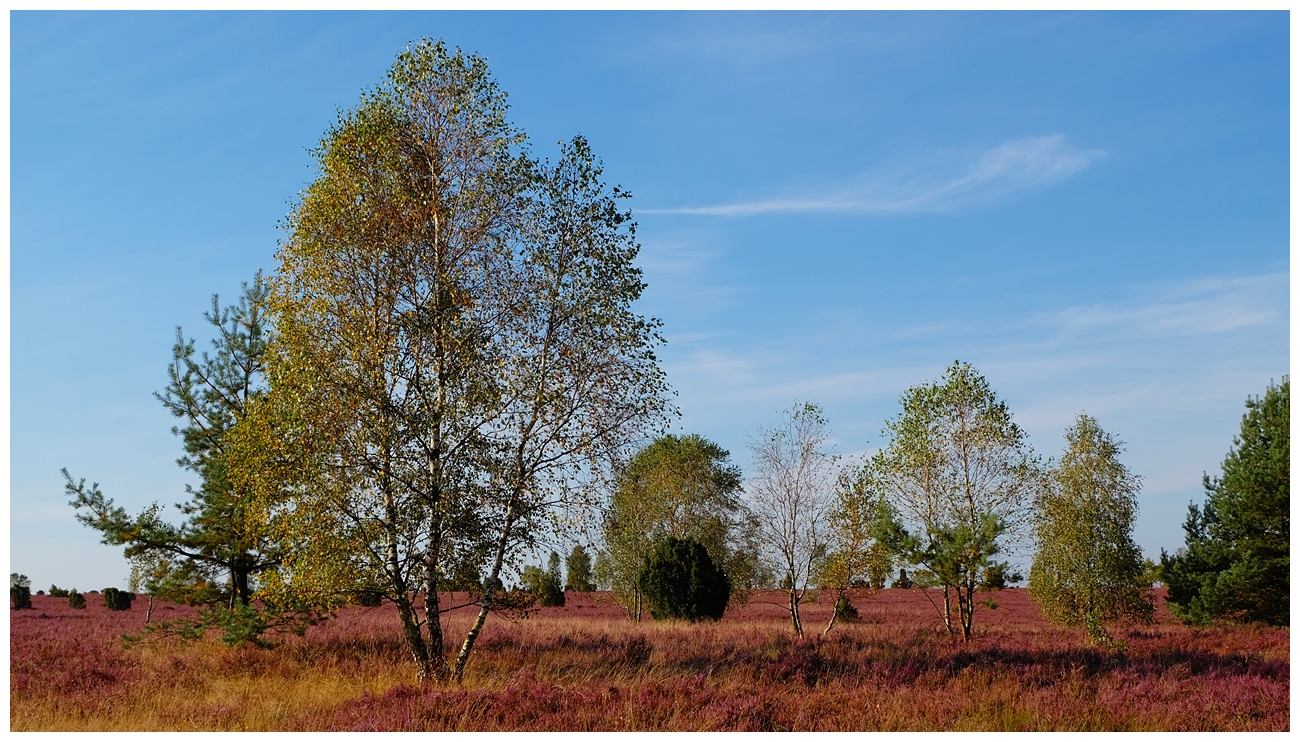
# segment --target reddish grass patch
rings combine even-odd
[[[224,647],[213,643],[124,648],[120,635],[143,627],[143,603],[119,614],[93,604],[83,611],[68,609],[65,600],[34,595],[35,610],[11,612],[11,729],[295,730],[1289,730],[1289,630],[1252,627],[1193,629],[1176,624],[1162,608],[1154,625],[1117,630],[1130,647],[1123,654],[1086,645],[1082,631],[1049,626],[1021,588],[992,594],[999,607],[976,614],[976,637],[966,644],[943,633],[935,610],[920,591],[891,590],[854,600],[863,622],[838,626],[825,638],[794,639],[778,595],[762,595],[716,624],[629,623],[606,594],[570,595],[566,607],[543,609],[525,620],[489,619],[462,687],[416,686],[392,608],[351,609],[272,650]],[[804,616],[811,635],[823,628],[831,606],[812,604]],[[473,615],[466,608],[451,616],[449,638],[459,640]],[[188,614],[189,608],[155,609],[163,618]]]

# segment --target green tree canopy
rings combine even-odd
[[[571,590],[581,592],[590,592],[596,589],[593,579],[593,570],[592,559],[585,547],[581,545],[575,545],[565,559],[566,575],[565,590]]]
[[[1117,460],[1122,445],[1101,429],[1094,418],[1081,414],[1065,434],[1069,446],[1036,499],[1034,521],[1036,552],[1030,572],[1029,594],[1050,621],[1068,626],[1085,625],[1092,640],[1106,645],[1112,642],[1103,624],[1122,619],[1149,621],[1154,613],[1149,583],[1143,585],[1144,559],[1131,534],[1136,513],[1140,479]]]
[[[658,321],[637,315],[631,307],[643,289],[631,214],[619,206],[626,192],[604,186],[600,163],[580,136],[562,145],[557,163],[533,161],[524,134],[508,122],[506,100],[483,59],[426,39],[401,53],[385,79],[328,131],[315,152],[319,173],[289,218],[270,303],[278,316],[267,443],[253,448],[282,451],[292,465],[268,460],[263,498],[291,516],[295,557],[286,571],[285,594],[380,588],[394,604],[420,679],[461,678],[477,637],[502,591],[501,574],[540,540],[595,509],[609,470],[630,444],[663,419],[666,388],[655,355]],[[440,590],[461,567],[484,567],[479,607],[454,663],[447,663]]]
[[[1160,573],[1169,590],[1168,600],[1172,613],[1191,623],[1206,624],[1216,620],[1261,622],[1289,626],[1289,380],[1286,376],[1280,386],[1270,385],[1262,398],[1248,398],[1240,432],[1223,462],[1220,478],[1203,477],[1207,500],[1202,508],[1191,503],[1185,526],[1186,544],[1173,557],[1162,551]]]
[[[634,620],[640,618],[641,598],[638,577],[655,544],[667,537],[688,538],[699,543],[739,589],[748,588],[758,567],[753,538],[754,520],[740,499],[742,475],[740,469],[730,462],[729,452],[698,434],[681,435],[664,435],[639,452],[620,470],[603,526],[608,568],[604,569],[616,595]]]
[[[943,606],[939,610],[947,630],[970,639],[976,598],[986,572],[1002,564],[995,559],[1009,539],[1018,539],[1027,528],[1033,495],[1041,481],[1040,467],[1021,429],[1015,424],[1006,403],[998,399],[985,378],[971,365],[958,361],[946,370],[942,380],[913,387],[901,396],[902,413],[885,425],[886,446],[871,460],[872,475],[881,489],[887,508],[877,534],[906,562],[918,568],[911,575],[919,583],[943,588]],[[952,624],[953,598],[960,625]]]

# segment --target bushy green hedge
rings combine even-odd
[[[691,621],[720,620],[731,594],[731,581],[714,563],[703,545],[694,540],[669,537],[657,543],[639,576],[638,583],[655,620],[674,618]]]

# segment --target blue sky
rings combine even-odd
[[[404,43],[427,35],[486,56],[536,154],[553,156],[556,141],[582,133],[605,162],[607,179],[633,191],[647,288],[640,310],[664,320],[663,360],[682,415],[677,427],[715,439],[747,467],[747,437],[798,399],[823,403],[840,453],[874,450],[904,388],[936,378],[956,358],[982,370],[1045,457],[1060,455],[1065,427],[1083,410],[1128,444],[1124,462],[1145,479],[1135,537],[1150,557],[1180,546],[1186,504],[1201,499],[1200,474],[1216,471],[1240,423],[1244,400],[1289,372],[1289,33],[1286,13],[16,13],[11,14],[11,570],[29,574],[35,587],[124,585],[127,563],[71,517],[58,469],[92,480],[129,509],[181,500],[188,475],[173,464],[181,451],[168,414],[157,402],[177,324],[202,340],[201,316],[214,292],[230,300],[257,269],[272,270],[280,222],[312,175],[308,150],[362,89],[379,81]]]

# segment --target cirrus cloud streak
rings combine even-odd
[[[851,184],[829,192],[812,196],[788,196],[756,201],[706,206],[693,206],[665,209],[640,209],[642,213],[679,214],[739,217],[773,213],[828,212],[872,214],[897,214],[949,212],[1003,200],[1019,193],[1051,185],[1066,180],[1105,156],[1105,151],[1079,149],[1068,143],[1062,134],[1009,140],[996,147],[958,156],[942,153],[931,163],[892,173],[868,173]]]

